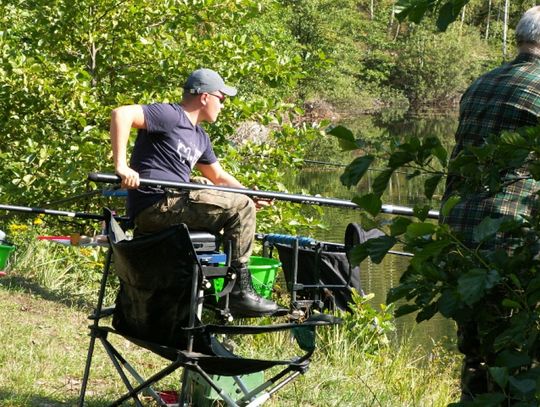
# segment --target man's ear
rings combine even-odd
[[[200,95],[200,101],[203,106],[206,106],[207,104],[208,96],[209,98],[208,94],[204,93]]]

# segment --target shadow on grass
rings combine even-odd
[[[50,290],[40,285],[31,279],[18,275],[8,275],[0,278],[0,286],[8,290],[22,292],[38,296],[45,300],[56,302],[85,311],[92,310],[95,305],[92,298],[88,299],[72,296],[68,294]]]
[[[68,399],[66,402],[52,397],[43,396],[27,393],[16,393],[0,389],[0,406],[25,407],[53,407],[78,406],[78,397]],[[85,407],[104,407],[110,404],[110,401],[100,400],[91,400],[86,399],[84,403]]]

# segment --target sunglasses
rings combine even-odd
[[[219,99],[220,103],[224,103],[226,99],[225,95],[218,95],[210,93],[208,93],[208,95],[213,96]]]

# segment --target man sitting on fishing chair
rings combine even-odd
[[[256,208],[265,204],[264,200],[253,200],[242,194],[208,190],[179,191],[140,186],[138,177],[179,182],[189,182],[192,170],[195,166],[207,180],[216,185],[244,188],[240,182],[221,167],[215,155],[208,135],[199,124],[203,122],[215,122],[222,108],[226,96],[235,96],[238,90],[227,85],[218,73],[209,69],[198,69],[189,76],[184,86],[183,97],[181,103],[158,103],[147,105],[125,105],[112,110],[110,132],[115,170],[122,180],[122,187],[128,188],[127,210],[129,216],[135,222],[135,233],[139,235],[153,233],[176,224],[184,223],[192,230],[205,230],[215,234],[223,232],[224,240],[232,242],[231,267],[236,271],[237,279],[235,285],[229,295],[229,307],[233,316],[252,317],[275,314],[279,309],[277,304],[258,295],[253,289],[251,275],[247,266],[251,254],[256,228]],[[139,129],[129,165],[127,163],[127,145],[131,128]]]

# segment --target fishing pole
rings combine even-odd
[[[0,210],[13,211],[18,212],[38,214],[42,214],[75,218],[97,220],[102,221],[107,219],[104,215],[81,212],[68,211],[47,209],[36,207],[31,207],[10,205],[0,204]],[[114,218],[119,221],[126,221],[129,219],[124,216],[119,216],[115,215]]]
[[[85,213],[81,212],[65,211],[48,209],[33,207],[18,206],[10,205],[6,205],[0,204],[0,210],[12,211],[28,213],[41,214],[53,215],[58,216],[64,216],[74,218],[88,219],[99,220],[103,220],[106,218],[102,215]]]
[[[340,167],[347,167],[348,165],[349,164],[345,164],[333,162],[329,162],[317,160],[304,159],[303,161],[306,163],[311,164],[322,165]],[[368,171],[382,172],[387,170],[386,169],[374,168],[368,168]],[[397,170],[393,172],[407,175],[410,173],[403,171],[397,171]]]
[[[361,209],[361,207],[351,201],[333,198],[326,198],[317,196],[268,191],[237,188],[212,185],[181,182],[141,178],[139,180],[141,186],[148,186],[162,188],[169,188],[195,190],[201,190],[205,189],[244,194],[248,196],[255,197],[279,200],[308,205],[330,206],[354,209]],[[95,173],[89,173],[88,179],[95,182],[110,183],[117,184],[121,182],[121,178],[117,174]],[[414,211],[412,208],[396,205],[382,205],[381,212],[388,214],[414,216]],[[427,217],[435,219],[439,219],[439,211],[432,210],[428,213]]]
[[[54,205],[61,204],[84,198],[92,197],[93,196],[98,194],[102,192],[103,191],[97,190],[92,190],[84,193],[64,198],[53,201],[51,201],[45,202],[44,206],[49,206]]]

